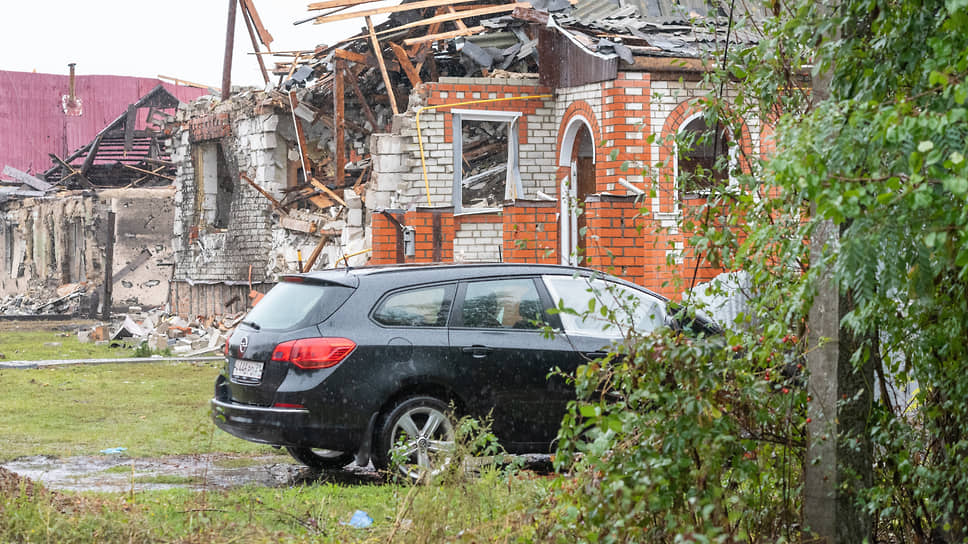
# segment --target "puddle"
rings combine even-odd
[[[226,489],[248,485],[274,487],[328,481],[350,484],[375,483],[383,480],[372,467],[362,468],[352,465],[337,471],[315,472],[280,455],[246,456],[218,453],[214,454],[180,455],[157,458],[132,458],[122,455],[82,456],[61,458],[45,456],[21,457],[0,466],[53,490],[119,492],[154,490],[171,488],[206,489]]]
[[[50,490],[121,492],[182,488],[197,490],[228,489],[248,485],[271,487],[333,483],[344,485],[363,485],[382,484],[386,479],[370,465],[363,467],[351,464],[341,470],[315,471],[295,462],[285,455],[267,455],[259,456],[214,453],[204,454],[169,456],[157,458],[131,458],[124,455],[77,456],[73,457],[27,456],[5,463],[0,467],[41,484]],[[545,455],[518,456],[522,469],[540,473],[548,473],[552,470],[550,456]]]

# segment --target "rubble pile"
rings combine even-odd
[[[190,320],[177,316],[173,316],[160,309],[145,310],[132,306],[127,314],[114,320],[109,324],[103,324],[78,330],[78,339],[82,342],[103,342],[107,344],[147,349],[154,353],[168,353],[178,356],[195,356],[220,351],[223,347],[230,332],[242,319],[246,312],[240,312],[231,316],[208,317],[199,316]]]
[[[76,315],[86,313],[92,313],[92,307],[97,305],[98,293],[89,291],[87,282],[63,285],[56,290],[56,297],[39,299],[28,294],[19,293],[0,298],[0,315],[7,316],[29,316],[54,314],[67,315]]]

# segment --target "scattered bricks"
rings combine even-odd
[[[109,332],[107,326],[103,325],[99,325],[92,328],[89,337],[89,341],[99,342],[108,340]]]

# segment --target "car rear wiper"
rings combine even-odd
[[[253,321],[242,321],[241,324],[249,326],[256,330],[256,331],[261,330],[261,326],[256,323]]]

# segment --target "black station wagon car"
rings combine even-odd
[[[477,264],[357,268],[285,276],[254,308],[226,342],[226,364],[216,380],[213,419],[218,427],[243,439],[285,447],[298,461],[316,468],[337,468],[354,460],[364,466],[370,459],[380,470],[393,463],[412,478],[441,466],[454,445],[454,413],[491,418],[492,430],[507,452],[550,452],[568,402],[575,392],[553,368],[572,373],[578,365],[600,355],[630,327],[643,333],[664,325],[678,326],[668,314],[666,299],[634,284],[587,269],[551,265]]]

